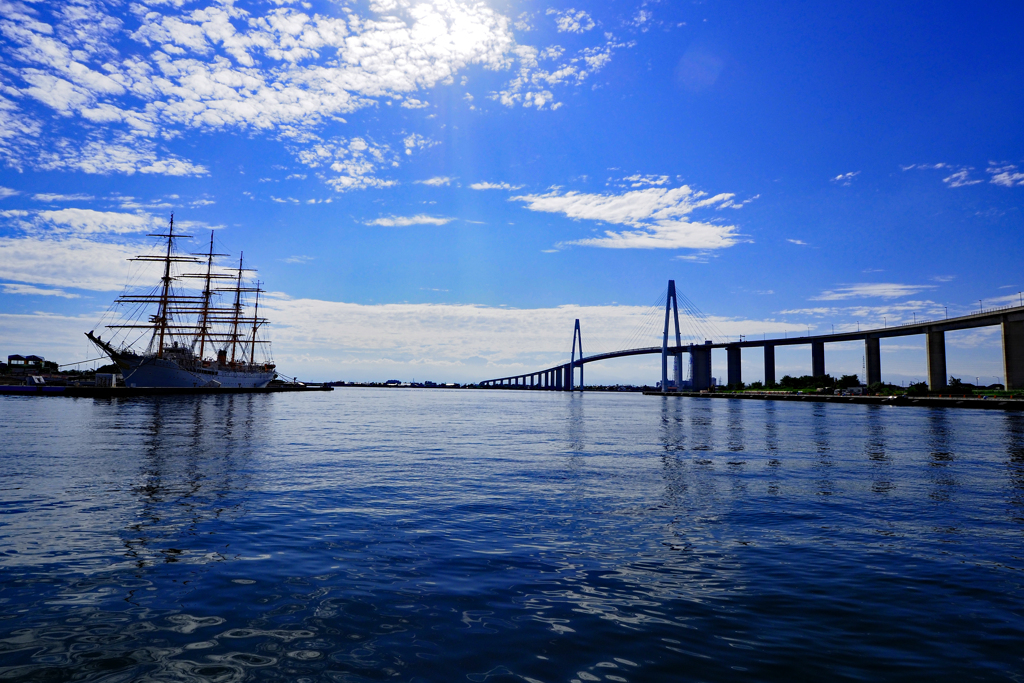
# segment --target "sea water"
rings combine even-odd
[[[1021,680],[1024,671],[1024,416],[1010,412],[642,396],[637,394],[346,388],[331,393],[113,399],[0,397],[0,681],[524,681]]]

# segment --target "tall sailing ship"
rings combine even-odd
[[[267,320],[259,316],[260,283],[246,281],[246,274],[255,271],[245,268],[240,254],[237,267],[221,267],[214,260],[227,255],[215,253],[212,231],[208,253],[182,255],[176,248],[176,242],[192,236],[175,234],[173,213],[167,232],[149,235],[166,241],[159,254],[138,256],[130,261],[161,263],[163,273],[160,284],[147,292],[123,294],[115,300],[112,310],[120,313],[119,319],[104,327],[112,331],[112,339],[104,340],[92,330],[85,335],[119,367],[126,387],[191,387],[262,388],[277,376],[270,354],[270,342],[260,337]],[[185,287],[179,284],[190,280],[200,282],[203,289]],[[184,267],[195,267],[199,272],[178,272]]]

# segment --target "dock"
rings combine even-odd
[[[125,387],[61,386],[36,386],[0,385],[0,395],[93,398],[118,398],[158,396],[205,395],[255,394],[323,391],[333,391],[333,387],[320,385],[298,385],[284,384],[258,388],[228,388],[224,387],[210,388],[206,387],[186,388],[153,387],[147,388]]]

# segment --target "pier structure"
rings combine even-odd
[[[477,386],[564,391],[583,390],[583,366],[588,363],[630,356],[661,354],[661,391],[666,392],[682,386],[682,354],[689,355],[691,390],[698,391],[711,389],[711,351],[725,349],[727,358],[727,379],[729,386],[743,383],[741,362],[743,349],[761,349],[764,357],[764,384],[776,384],[775,353],[777,347],[805,345],[810,347],[812,377],[826,376],[826,344],[859,341],[864,343],[866,384],[881,381],[881,340],[900,337],[924,336],[927,365],[928,390],[939,391],[947,387],[945,332],[996,326],[1001,327],[1004,387],[1008,390],[1024,390],[1024,305],[984,309],[962,316],[858,331],[785,338],[720,342],[705,340],[703,344],[683,344],[679,324],[677,294],[674,279],[668,282],[662,342],[661,347],[643,347],[583,356],[579,318],[575,322],[570,362],[535,372],[480,381]],[[579,384],[574,383],[575,369],[579,369]],[[673,366],[671,380],[669,376],[670,358]]]

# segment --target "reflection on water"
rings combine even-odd
[[[347,390],[319,396],[249,396],[108,401],[0,398],[0,680],[175,681],[310,680],[630,681],[695,680],[827,678],[1002,679],[1021,673],[1020,542],[1024,513],[1024,425],[1020,416],[1004,413],[587,394]]]

